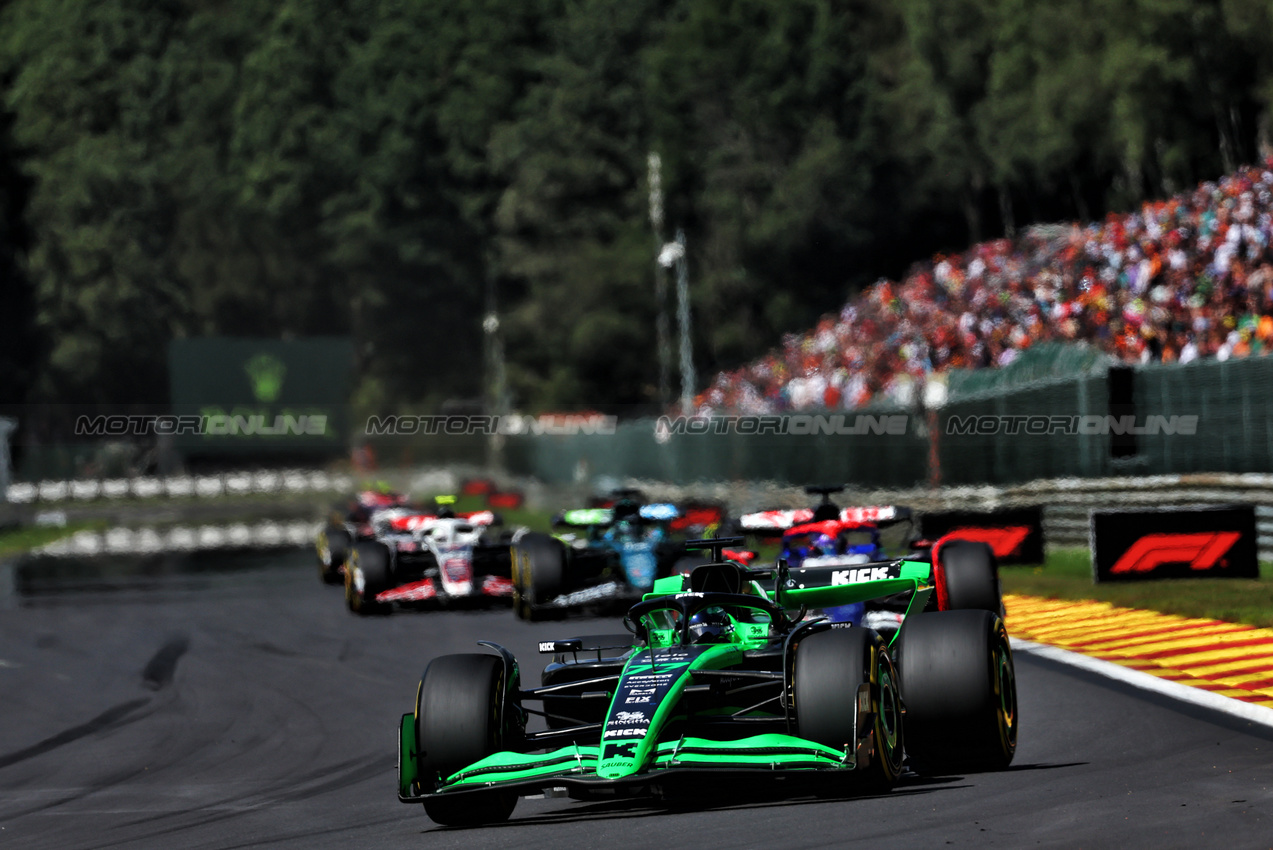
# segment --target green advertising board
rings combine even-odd
[[[175,449],[187,455],[254,454],[327,455],[343,453],[347,449],[348,407],[353,365],[353,343],[344,337],[313,337],[291,340],[210,337],[172,340],[168,351],[171,407],[179,427],[174,428]]]

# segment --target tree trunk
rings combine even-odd
[[[998,186],[998,197],[1001,220],[1005,237],[1011,239],[1015,237],[1015,227],[1013,207],[1011,195],[1007,188],[1002,184]]]

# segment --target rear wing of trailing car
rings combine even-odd
[[[607,527],[615,523],[616,515],[612,507],[565,510],[553,518],[553,526],[574,528]],[[672,523],[682,516],[678,507],[671,503],[651,503],[639,506],[636,516],[647,522]]]
[[[794,527],[814,521],[815,509],[803,508],[799,509],[781,509],[767,510],[744,514],[740,517],[739,524],[743,532],[759,535],[777,536]],[[912,521],[913,513],[909,507],[892,505],[878,506],[863,506],[843,508],[839,512],[838,519],[842,522],[862,524],[872,524],[880,528],[885,528],[899,523]]]

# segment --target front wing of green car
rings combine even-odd
[[[690,737],[658,743],[652,763],[643,772],[612,778],[598,776],[602,747],[571,745],[543,754],[497,753],[450,776],[434,793],[449,795],[500,788],[527,795],[558,787],[566,788],[571,797],[612,796],[618,789],[657,785],[674,774],[729,771],[751,775],[809,774],[815,772],[845,774],[854,771],[861,753],[853,751],[843,752],[789,734],[766,734],[730,741],[719,741]],[[419,793],[415,756],[414,714],[403,715],[400,726],[399,799],[407,803],[423,801],[428,795]]]

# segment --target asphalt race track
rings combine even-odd
[[[360,619],[345,611],[340,589],[320,585],[310,552],[159,561],[109,572],[67,567],[22,578],[0,612],[0,848],[300,848],[507,847],[527,848],[625,847],[796,848],[837,846],[858,839],[868,847],[1273,847],[1273,731],[1188,707],[1019,653],[1017,667],[1023,721],[1016,762],[1009,772],[925,780],[910,776],[889,796],[826,801],[809,798],[674,810],[644,802],[583,803],[564,799],[521,800],[509,824],[474,830],[441,829],[395,797],[396,722],[412,705],[419,674],[432,655],[476,649],[474,640],[493,639],[516,651],[528,683],[536,683],[543,661],[533,652],[537,638],[618,631],[615,622],[594,620],[531,626],[515,621],[509,611],[432,613]]]

